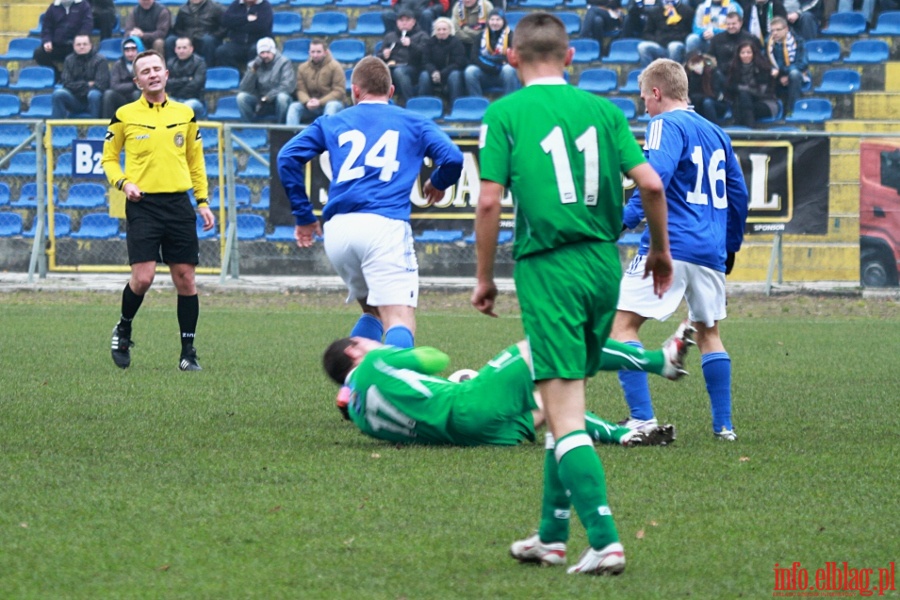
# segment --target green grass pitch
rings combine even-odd
[[[687,358],[688,378],[681,382],[651,381],[658,416],[677,425],[678,441],[669,448],[598,447],[628,562],[625,575],[611,579],[567,576],[564,570],[521,567],[507,556],[509,542],[530,534],[537,524],[541,485],[542,445],[507,448],[399,448],[361,436],[333,407],[334,389],[320,369],[320,353],[327,343],[349,330],[357,313],[335,293],[280,296],[212,294],[202,297],[197,345],[203,373],[179,373],[174,291],[151,291],[136,321],[132,368],[123,372],[112,366],[108,336],[118,314],[118,294],[4,294],[0,303],[0,599],[107,598],[240,599],[351,598],[400,599],[507,598],[772,598],[775,566],[799,562],[812,575],[830,561],[878,570],[897,560],[900,426],[900,313],[895,302],[854,299],[732,297],[721,332],[734,364],[734,419],[740,440],[732,445],[712,439],[707,397],[696,351]],[[522,335],[513,297],[500,297],[501,319],[487,319],[467,306],[462,295],[423,294],[417,343],[442,348],[454,358],[451,368],[476,367]],[[602,374],[588,384],[588,407],[611,421],[625,417],[626,408],[614,374]],[[678,322],[647,325],[645,345],[659,345]],[[573,522],[570,564],[586,544],[583,528]]]

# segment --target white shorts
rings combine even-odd
[[[373,213],[348,213],[334,216],[324,226],[324,249],[331,263],[350,291],[347,300],[365,300],[369,306],[385,306],[398,305],[416,307],[418,295],[418,266],[414,248],[412,231],[409,222],[387,218]]]
[[[681,302],[682,298],[686,299],[689,320],[696,322],[701,322],[710,328],[726,317],[725,273],[710,268],[678,260],[673,260],[673,284],[660,300],[654,293],[652,276],[643,280],[646,256],[637,255],[633,260],[625,272],[621,283],[618,310],[632,312],[644,317],[664,321],[674,314]]]

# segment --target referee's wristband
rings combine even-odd
[[[126,178],[122,178],[116,182],[115,185],[116,188],[121,191],[126,183],[127,182]]]
[[[204,207],[208,206],[208,200],[206,199],[197,199],[197,204],[198,208],[200,207]]]

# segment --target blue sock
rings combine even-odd
[[[414,338],[412,333],[406,326],[400,325],[396,325],[387,330],[384,337],[384,343],[387,345],[391,345],[400,348],[412,348],[414,345]]]
[[[361,337],[381,342],[383,334],[383,325],[381,321],[373,315],[367,313],[363,313],[353,328],[350,333],[350,337]]]
[[[714,432],[720,432],[723,428],[729,430],[733,429],[731,418],[731,361],[727,352],[713,352],[701,356],[701,362],[703,373],[710,399],[713,426]]]
[[[618,371],[618,378],[630,410],[630,418],[644,420],[653,419],[654,415],[650,393],[647,373],[640,371]],[[644,349],[640,341],[629,341],[624,343],[635,348]]]

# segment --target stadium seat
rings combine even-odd
[[[87,214],[82,218],[79,229],[71,233],[71,237],[77,239],[114,239],[118,237],[119,231],[119,219],[110,216],[104,212]]]
[[[212,67],[207,70],[207,77],[205,87],[205,91],[226,91],[237,90],[240,82],[240,74],[238,70],[232,67]]]
[[[630,120],[635,119],[636,115],[636,107],[635,103],[631,98],[621,97],[609,97],[608,99],[619,108],[621,109],[627,119]]]
[[[105,139],[105,136],[108,129],[108,125],[94,125],[89,127],[86,133],[85,139],[96,140],[101,140]]]
[[[419,243],[452,243],[462,241],[464,237],[463,231],[457,230],[424,230],[421,234],[414,237],[414,240]]]
[[[53,172],[53,177],[68,177],[72,175],[72,152],[63,152],[58,155]]]
[[[10,237],[22,235],[23,225],[22,217],[19,213],[5,211],[7,212],[0,212],[0,237]]]
[[[778,109],[776,115],[772,117],[766,118],[758,118],[756,123],[763,124],[771,123],[782,120],[784,116],[784,112],[782,100],[776,100]]]
[[[235,184],[235,205],[237,209],[246,208],[250,206],[251,202],[251,190],[246,184]],[[220,191],[219,186],[214,186],[209,197],[209,208],[212,210],[219,210],[219,205]]]
[[[877,19],[876,26],[868,32],[870,36],[900,36],[900,11],[888,11],[880,14]]]
[[[603,63],[638,63],[640,59],[637,48],[641,40],[629,38],[615,39],[610,43],[609,54],[603,58]]]
[[[626,83],[619,89],[619,93],[635,94],[639,94],[640,92],[638,81],[642,69],[635,69],[628,72]]]
[[[202,139],[203,147],[204,151],[208,151],[216,149],[218,146],[218,131],[213,128],[205,128],[201,127],[200,132]]]
[[[587,7],[587,3],[586,0],[569,0],[564,3],[565,8],[570,9],[583,9]]]
[[[78,139],[79,135],[76,126],[61,126],[57,125],[52,128],[52,144],[53,148],[71,148],[73,140]]]
[[[860,90],[861,84],[861,77],[859,72],[849,69],[832,69],[824,72],[820,85],[814,89],[816,93],[825,94],[850,94]]]
[[[509,229],[501,229],[498,233],[498,238],[497,242],[499,246],[513,241],[514,234],[513,230]],[[468,244],[474,244],[476,240],[475,232],[474,232],[464,238],[463,241]]]
[[[260,197],[258,201],[250,206],[251,210],[268,211],[270,206],[270,186],[264,186],[260,192]]]
[[[238,177],[245,178],[260,178],[267,179],[271,177],[270,168],[269,166],[262,163],[254,157],[250,155],[245,169],[238,173]],[[266,153],[261,155],[268,163],[269,155]]]
[[[96,183],[78,183],[73,185],[69,188],[66,201],[59,204],[61,209],[88,209],[99,208],[107,205],[107,201],[106,194],[107,190],[106,186]]]
[[[208,115],[208,120],[229,121],[238,121],[242,119],[237,105],[236,96],[226,96],[218,98],[216,102],[216,109]]]
[[[831,101],[825,98],[809,98],[798,100],[795,104],[793,114],[784,120],[788,123],[823,123],[832,118],[833,108]]]
[[[345,71],[345,90],[349,98],[352,94],[351,83],[352,73],[353,69],[348,67]]]
[[[352,28],[348,33],[353,36],[385,36],[385,31],[384,24],[379,11],[360,13],[353,30]]]
[[[17,81],[9,86],[10,89],[21,90],[52,90],[54,86],[54,70],[48,67],[38,66],[31,66],[21,68]]]
[[[343,8],[373,7],[379,4],[380,0],[336,0],[335,6]]]
[[[418,96],[408,100],[406,106],[408,110],[415,112],[429,119],[436,120],[441,118],[443,114],[443,103],[440,98],[432,96]]]
[[[521,19],[528,14],[528,11],[508,11],[506,14],[507,23],[510,28],[514,30],[516,26]]]
[[[52,114],[52,98],[51,94],[39,94],[31,97],[28,109],[20,114],[21,117],[39,119],[46,118],[50,118]]]
[[[266,129],[243,129],[239,130],[232,130],[232,139],[237,138],[246,144],[251,148],[255,150],[268,146],[268,134]],[[233,149],[237,150],[241,148],[234,140],[232,144]]]
[[[200,214],[197,214],[196,219],[196,228],[198,239],[201,240],[214,239],[218,237],[218,226],[214,226],[211,230],[204,231],[203,227],[204,225],[202,217]]]
[[[566,31],[569,36],[577,35],[581,29],[581,19],[577,13],[568,11],[560,11],[553,13],[562,21],[566,28]]]
[[[0,207],[9,207],[11,200],[11,194],[9,186],[5,182],[0,182]]]
[[[544,9],[553,8],[562,3],[562,0],[521,0],[518,6],[521,8],[528,9],[537,8]]]
[[[844,60],[845,63],[852,64],[880,64],[885,62],[889,59],[890,51],[889,45],[883,40],[867,39],[869,40],[858,40],[853,42],[848,55]]]
[[[9,70],[5,67],[0,67],[0,88],[4,88],[8,87],[9,83]]]
[[[17,146],[32,133],[32,129],[27,125],[19,123],[9,122],[0,123],[0,147],[13,147]]]
[[[121,27],[121,21],[118,13],[115,17],[114,25],[111,32],[113,37],[121,39],[123,33]],[[100,29],[94,28],[91,33],[92,36],[99,38],[100,34]],[[37,33],[32,35],[40,36],[40,27]],[[43,15],[41,15],[41,19],[38,21],[42,20]]]
[[[333,4],[334,0],[290,0],[290,7],[319,7],[328,6]]]
[[[269,0],[270,5],[274,7],[272,8],[278,7],[285,6],[289,5],[289,0]]]
[[[302,30],[302,15],[298,13],[286,11],[276,11],[273,14],[272,35],[277,36],[291,36],[299,34]]]
[[[293,62],[305,62],[309,57],[309,48],[311,40],[304,38],[297,39],[290,39],[285,41],[283,47],[282,54],[287,58]]]
[[[24,183],[20,189],[19,196],[10,206],[14,209],[28,209],[37,208],[38,204],[37,191],[37,184],[34,182]],[[54,200],[60,198],[58,185],[53,184],[53,194]]]
[[[313,15],[312,21],[309,27],[306,31],[307,35],[326,36],[335,36],[347,33],[349,26],[349,18],[344,12],[324,11]]]
[[[43,24],[44,15],[42,12],[39,16],[37,25],[29,31],[29,36],[39,38],[42,32],[42,28]]]
[[[266,222],[262,216],[253,214],[240,214],[236,216],[237,232],[237,239],[240,241],[250,241],[263,239],[265,235]]]
[[[846,12],[835,12],[830,15],[828,26],[820,31],[821,35],[826,37],[835,36],[857,36],[865,32],[866,28],[866,18],[862,13],[845,11]]]
[[[37,168],[36,153],[32,151],[20,152],[11,157],[2,171],[3,176],[26,176],[31,178],[35,177]]]
[[[9,94],[0,94],[0,117],[4,118],[18,116],[20,111],[20,102],[17,95]]]
[[[40,38],[25,37],[27,38],[13,38],[9,43],[7,52],[0,57],[0,60],[11,61],[29,61],[33,59],[34,52],[41,44]]]
[[[577,38],[569,41],[569,46],[575,50],[573,59],[573,63],[588,63],[598,61],[600,57],[601,46],[597,40]]]
[[[207,176],[210,179],[217,179],[219,176],[219,172],[218,153],[206,153],[204,157]],[[236,173],[237,169],[237,159],[235,156],[233,160],[232,168]]]
[[[816,40],[810,40],[806,45],[809,64],[833,64],[841,61],[841,46],[837,41],[833,40],[818,39]]]
[[[54,236],[57,238],[68,237],[71,233],[71,218],[68,214],[58,211],[54,211]],[[33,219],[31,227],[22,233],[23,237],[28,238],[33,238],[36,234],[37,219]],[[44,233],[45,236],[50,235],[48,230],[45,226]],[[45,223],[47,222],[45,214]]]
[[[115,61],[123,56],[122,45],[123,42],[121,38],[109,38],[100,41],[98,51],[98,53],[104,57],[109,61]]]
[[[580,75],[577,87],[583,90],[594,93],[607,93],[615,90],[618,83],[618,75],[616,71],[610,69],[600,68],[584,70]]]
[[[366,45],[362,40],[356,39],[340,39],[332,41],[329,46],[329,50],[333,58],[338,62],[352,64],[357,62],[363,58],[366,54]]]
[[[465,97],[457,98],[452,105],[451,112],[445,117],[445,121],[452,122],[480,122],[489,104],[489,99],[479,96],[467,96]]]
[[[295,229],[293,226],[276,226],[272,233],[266,235],[265,238],[267,241],[274,242],[295,243],[294,233]]]

